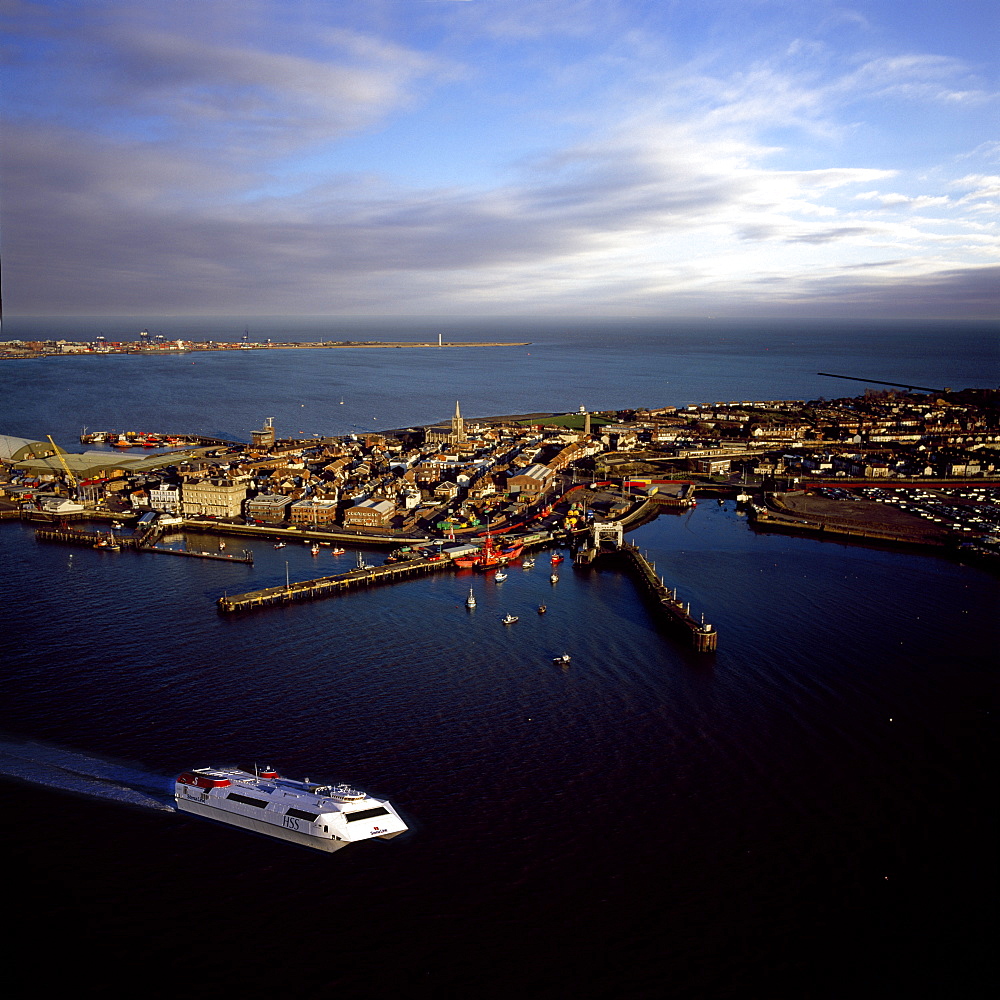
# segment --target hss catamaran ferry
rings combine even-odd
[[[178,809],[211,819],[323,851],[334,852],[351,843],[376,838],[389,839],[408,829],[388,801],[377,799],[346,785],[332,785],[281,778],[276,770],[268,768],[252,773],[235,768],[213,767],[193,769],[180,774],[175,781],[175,798]]]

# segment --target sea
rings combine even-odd
[[[691,998],[992,997],[996,874],[996,709],[1000,590],[996,574],[943,556],[754,531],[732,501],[704,500],[684,514],[665,514],[629,534],[678,596],[719,630],[718,652],[698,655],[656,619],[631,579],[609,568],[577,572],[567,559],[553,585],[546,554],[499,585],[472,571],[452,572],[249,615],[219,616],[217,597],[350,568],[357,556],[253,541],[253,565],[40,545],[27,525],[0,523],[3,695],[0,701],[0,802],[8,887],[8,958],[44,956],[27,975],[47,992],[86,986],[119,996],[163,988],[185,997],[375,996],[432,993],[442,997]],[[143,327],[168,339],[434,341],[429,347],[59,357],[0,363],[0,433],[55,442],[76,451],[84,428],[203,434],[244,441],[270,417],[279,436],[346,434],[440,423],[460,404],[463,416],[850,396],[883,387],[817,373],[938,388],[998,387],[996,325],[590,321],[339,321],[234,317],[210,320],[7,320],[6,338],[133,339]],[[210,764],[273,765],[288,776],[345,781],[391,800],[409,826],[404,835],[323,854],[175,812],[171,780],[182,769]],[[525,341],[518,347],[455,347],[448,342]]]

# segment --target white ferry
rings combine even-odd
[[[377,799],[346,785],[331,785],[283,778],[271,767],[254,773],[227,767],[195,768],[181,773],[175,781],[175,798],[178,809],[211,819],[323,851],[334,852],[351,843],[376,838],[389,839],[408,829],[388,801]]]

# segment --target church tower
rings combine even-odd
[[[460,412],[459,402],[456,401],[455,413],[451,422],[451,438],[454,443],[463,443],[466,439],[464,420]]]

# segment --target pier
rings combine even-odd
[[[154,530],[135,535],[116,535],[111,532],[88,531],[66,527],[54,528],[36,528],[35,533],[36,540],[113,551],[128,549],[137,552],[151,552],[237,563],[253,564],[253,552],[244,549],[240,554],[194,550],[175,549],[155,544],[161,532]]]
[[[684,629],[687,633],[696,652],[716,652],[718,634],[713,625],[695,620],[690,613],[690,605],[678,601],[676,588],[670,590],[655,572],[655,567],[642,555],[634,544],[626,543],[619,548],[618,553],[631,569],[646,591],[656,602],[663,617],[670,623]]]
[[[84,547],[111,548],[114,544],[123,549],[140,550],[140,540],[135,536],[121,536],[115,535],[111,532],[87,531],[65,527],[51,529],[47,528],[35,528],[35,536],[38,541],[53,542]]]
[[[141,551],[204,559],[253,564],[253,553],[249,550],[244,550],[239,554],[195,550],[175,549],[163,546],[149,546],[141,548]]]
[[[690,613],[690,604],[685,604],[678,600],[676,588],[672,589],[668,588],[656,573],[655,568],[639,551],[635,544],[627,543],[619,548],[618,553],[625,561],[644,588],[657,604],[662,615],[669,623],[685,630],[696,652],[716,652],[718,633],[712,625],[697,621]]]
[[[356,568],[347,572],[231,596],[220,597],[216,605],[220,613],[235,613],[333,596],[348,590],[393,582],[416,576],[455,568],[450,560],[438,558],[406,561],[362,569]]]

